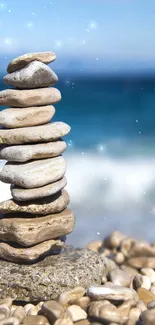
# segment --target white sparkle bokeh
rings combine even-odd
[[[34,27],[34,23],[31,21],[26,23],[26,28],[28,29],[32,29]]]
[[[91,21],[89,24],[89,28],[88,26],[89,30],[93,30],[97,29],[98,25],[96,21]]]

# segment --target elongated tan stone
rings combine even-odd
[[[23,107],[40,106],[53,104],[59,102],[61,99],[61,94],[59,90],[55,88],[51,87],[51,88],[30,89],[26,90],[8,89],[0,91],[0,105],[7,105],[15,107]]]
[[[25,109],[19,108],[11,108],[5,109],[0,112],[0,124],[2,127],[9,128],[18,128],[30,126],[35,126],[44,124],[50,122],[55,113],[55,108],[52,106],[42,106],[38,107],[30,107]]]
[[[0,243],[0,258],[2,258],[5,260],[15,262],[27,262],[31,261],[32,262],[38,259],[38,258],[46,253],[52,251],[50,250],[60,249],[64,246],[64,242],[63,242],[60,240],[47,240],[49,241],[44,241],[44,242],[28,248],[18,247],[19,248],[14,247],[7,243],[1,242]]]
[[[11,73],[7,75],[3,78],[5,82],[6,83],[20,89],[31,89],[35,88],[46,87],[54,85],[58,80],[58,78],[56,74],[45,64],[39,61],[34,61],[32,62],[31,62],[25,67],[17,71]]]
[[[32,218],[30,214],[24,215],[24,218],[21,217],[21,214],[11,214],[6,217],[8,218],[1,217],[0,222],[0,239],[4,241],[11,241],[19,244],[25,247],[33,246],[34,245],[50,239],[54,239],[71,233],[74,227],[74,216],[72,210],[66,209],[59,213],[53,214],[46,216],[42,217]]]
[[[37,215],[37,214],[41,215],[45,215],[53,213],[59,212],[65,209],[69,203],[69,196],[67,192],[68,191],[62,190],[54,195],[44,198],[37,200],[30,201],[26,202],[19,202],[15,201],[12,199],[6,201],[0,202],[0,213],[5,214],[13,212],[23,212]]]
[[[66,169],[66,164],[64,159],[62,156],[58,156],[58,157],[46,159],[39,160],[21,164],[17,163],[6,163],[3,168],[0,174],[0,180],[6,183],[14,184],[25,188],[35,188],[43,186],[56,181],[60,179],[64,176]]]
[[[40,126],[28,127],[21,128],[8,130],[0,130],[0,144],[21,144],[25,143],[44,142],[48,142],[59,139],[61,137],[69,133],[70,129],[69,125],[66,124],[62,122],[55,122],[53,123]]]
[[[56,54],[53,52],[39,52],[37,53],[28,53],[14,59],[10,62],[7,68],[7,72],[10,73],[24,67],[25,66],[29,63],[35,60],[42,62],[47,64],[55,60],[56,58]]]
[[[17,162],[26,162],[30,160],[34,160],[38,159],[55,157],[60,155],[61,153],[65,151],[66,147],[66,143],[63,141],[54,141],[56,142],[43,143],[26,145],[28,144],[22,145],[2,146],[0,150],[0,159],[3,159],[8,161]]]
[[[64,176],[63,178],[51,184],[46,185],[42,187],[31,189],[26,189],[15,186],[16,185],[11,186],[11,193],[13,198],[18,201],[26,201],[34,199],[37,199],[50,196],[51,195],[55,194],[61,190],[66,186],[67,182],[66,178]]]

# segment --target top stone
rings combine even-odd
[[[15,71],[26,66],[29,63],[36,60],[47,64],[54,61],[56,58],[56,54],[52,52],[40,52],[36,53],[28,53],[19,57],[16,58],[12,60],[9,64],[7,68],[7,72],[10,73]]]
[[[56,74],[45,64],[39,61],[34,61],[30,63],[25,67],[16,71],[5,76],[4,76],[3,80],[9,85],[11,85],[20,89],[31,89],[35,88],[46,87],[54,85],[58,80],[58,78]]]

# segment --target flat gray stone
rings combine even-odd
[[[19,263],[24,262],[22,263],[27,262],[31,263],[37,260],[40,256],[44,256],[45,254],[55,252],[55,250],[59,250],[59,252],[64,245],[64,242],[60,240],[59,239],[55,240],[52,239],[41,243],[31,247],[25,248],[24,248],[20,246],[15,247],[10,244],[4,242],[0,242],[0,258],[4,259],[5,260]]]
[[[105,271],[104,259],[97,254],[87,249],[74,249],[71,247],[65,247],[59,255],[51,256],[46,257],[44,260],[32,265],[20,265],[4,261],[0,261],[0,299],[11,297],[15,300],[21,300],[29,302],[38,301],[42,301],[54,299],[63,292],[71,290],[78,286],[82,286],[87,290],[91,285],[100,284]]]
[[[73,213],[70,209],[66,209],[61,212],[54,214],[50,214],[46,216],[41,216],[35,217],[31,214],[13,213],[8,214],[7,217],[1,214],[0,223],[0,240],[7,242],[13,242],[25,247],[29,247],[51,239],[56,239],[62,236],[64,236],[72,232],[75,224],[75,218]]]
[[[50,122],[55,113],[55,108],[52,106],[41,106],[39,107],[30,107],[25,109],[17,108],[11,108],[5,109],[0,112],[0,126],[7,128],[18,128],[31,126],[42,125],[47,123]]]
[[[34,144],[26,145],[28,144],[22,145],[2,146],[0,148],[0,159],[3,159],[8,161],[17,162],[26,162],[30,160],[33,160],[46,158],[50,158],[58,156],[65,151],[66,147],[66,143],[63,141],[56,141],[54,142],[42,143],[38,144]]]
[[[49,105],[59,102],[61,99],[61,94],[59,90],[55,88],[51,87],[51,88],[28,89],[28,90],[8,89],[0,91],[0,105],[6,106],[8,105],[14,107],[25,107]]]
[[[10,62],[7,68],[7,72],[10,73],[24,67],[29,63],[35,60],[42,62],[47,64],[54,61],[56,58],[56,54],[53,52],[39,52],[35,53],[28,53],[14,59]]]
[[[31,201],[23,202],[19,202],[12,199],[1,202],[0,203],[0,209],[1,213],[5,214],[15,212],[20,212],[29,213],[35,215],[48,215],[48,214],[60,212],[65,209],[68,205],[70,201],[69,196],[66,190],[62,190],[62,191],[48,197],[43,198]]]
[[[56,74],[45,64],[41,62],[37,61],[34,61],[30,63],[25,67],[17,71],[11,73],[5,76],[4,77],[3,79],[5,83],[11,85],[20,89],[30,89],[35,88],[46,87],[54,85],[58,80],[58,78]]]
[[[34,188],[43,186],[49,184],[58,180],[62,178],[64,175],[66,171],[66,165],[65,160],[62,156],[58,156],[58,157],[46,159],[39,160],[21,164],[19,163],[6,163],[0,173],[0,180],[5,183],[8,183],[17,185],[26,188]]]
[[[38,126],[30,127],[26,127],[7,130],[0,129],[0,144],[19,144],[28,143],[47,142],[54,141],[66,135],[70,132],[70,126],[65,123],[61,122],[54,122],[54,123]]]
[[[30,189],[26,189],[16,186],[15,185],[11,186],[11,193],[13,198],[17,201],[25,201],[42,198],[47,197],[51,195],[55,194],[61,190],[66,186],[67,182],[66,178],[64,176],[63,178],[51,184],[46,185],[38,188]]]

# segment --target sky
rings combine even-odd
[[[87,68],[97,69],[104,68],[111,69],[111,67],[117,69],[125,67],[132,68],[155,69],[155,0],[61,0],[0,0],[0,56],[2,66],[5,59],[33,51],[55,51],[59,60],[59,65],[64,67],[64,61],[67,67],[75,66],[79,69]]]

